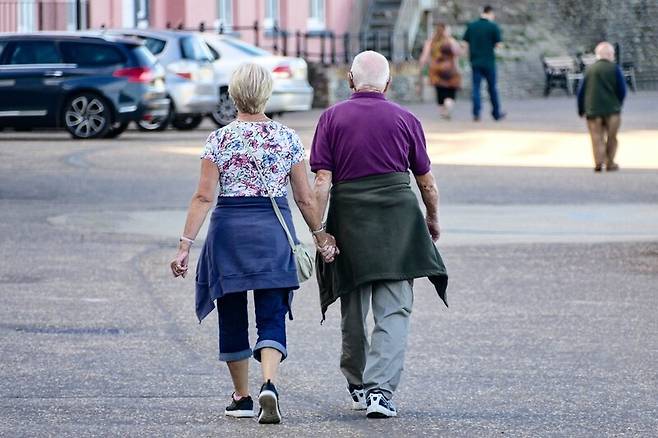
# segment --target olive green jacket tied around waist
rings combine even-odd
[[[342,295],[353,292],[360,285],[379,280],[401,280],[428,277],[447,307],[446,289],[448,276],[441,257],[431,238],[422,212],[410,185],[409,173],[390,173],[337,183],[331,190],[331,199],[327,219],[327,232],[335,236],[340,252],[333,263],[324,263],[321,257],[317,256],[317,275],[320,291],[320,301],[323,319],[328,307]]]

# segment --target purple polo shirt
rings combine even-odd
[[[373,92],[355,92],[350,98],[327,109],[321,116],[317,125],[311,149],[310,162],[312,171],[326,170],[331,171],[333,182],[347,181],[372,175],[411,171],[416,175],[427,174],[431,169],[431,163],[427,153],[424,133],[420,121],[410,112],[398,105],[386,99],[383,93]]]

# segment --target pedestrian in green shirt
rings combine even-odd
[[[483,77],[486,81],[492,106],[492,117],[497,121],[503,119],[506,115],[501,111],[496,82],[496,70],[494,49],[500,45],[502,40],[500,27],[493,21],[495,17],[493,7],[486,5],[479,19],[469,23],[462,39],[467,43],[472,71],[472,89],[473,117],[474,121],[480,121],[481,103],[480,87]]]

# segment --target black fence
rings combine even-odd
[[[396,40],[407,41],[408,33],[397,34],[389,31],[380,31],[337,34],[331,30],[310,32],[292,31],[281,29],[276,25],[270,28],[264,27],[256,20],[253,25],[248,26],[214,27],[207,27],[203,21],[196,28],[186,28],[181,24],[174,27],[171,23],[167,23],[167,28],[182,30],[206,32],[213,32],[224,35],[234,35],[239,36],[245,32],[253,34],[253,41],[255,45],[279,55],[300,57],[310,62],[315,62],[327,65],[346,64],[350,63],[355,55],[364,50],[374,50],[380,52],[390,60],[394,59],[394,48]],[[412,60],[412,55],[406,44],[402,44],[403,47],[396,60]]]

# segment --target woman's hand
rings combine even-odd
[[[314,235],[314,239],[317,249],[320,253],[323,259],[326,263],[330,263],[334,261],[336,256],[340,253],[335,240],[334,236],[323,231]]]
[[[182,241],[180,247],[179,245],[178,253],[175,259],[170,262],[170,267],[175,278],[181,276],[185,278],[188,270],[189,254],[189,246],[186,246]]]

